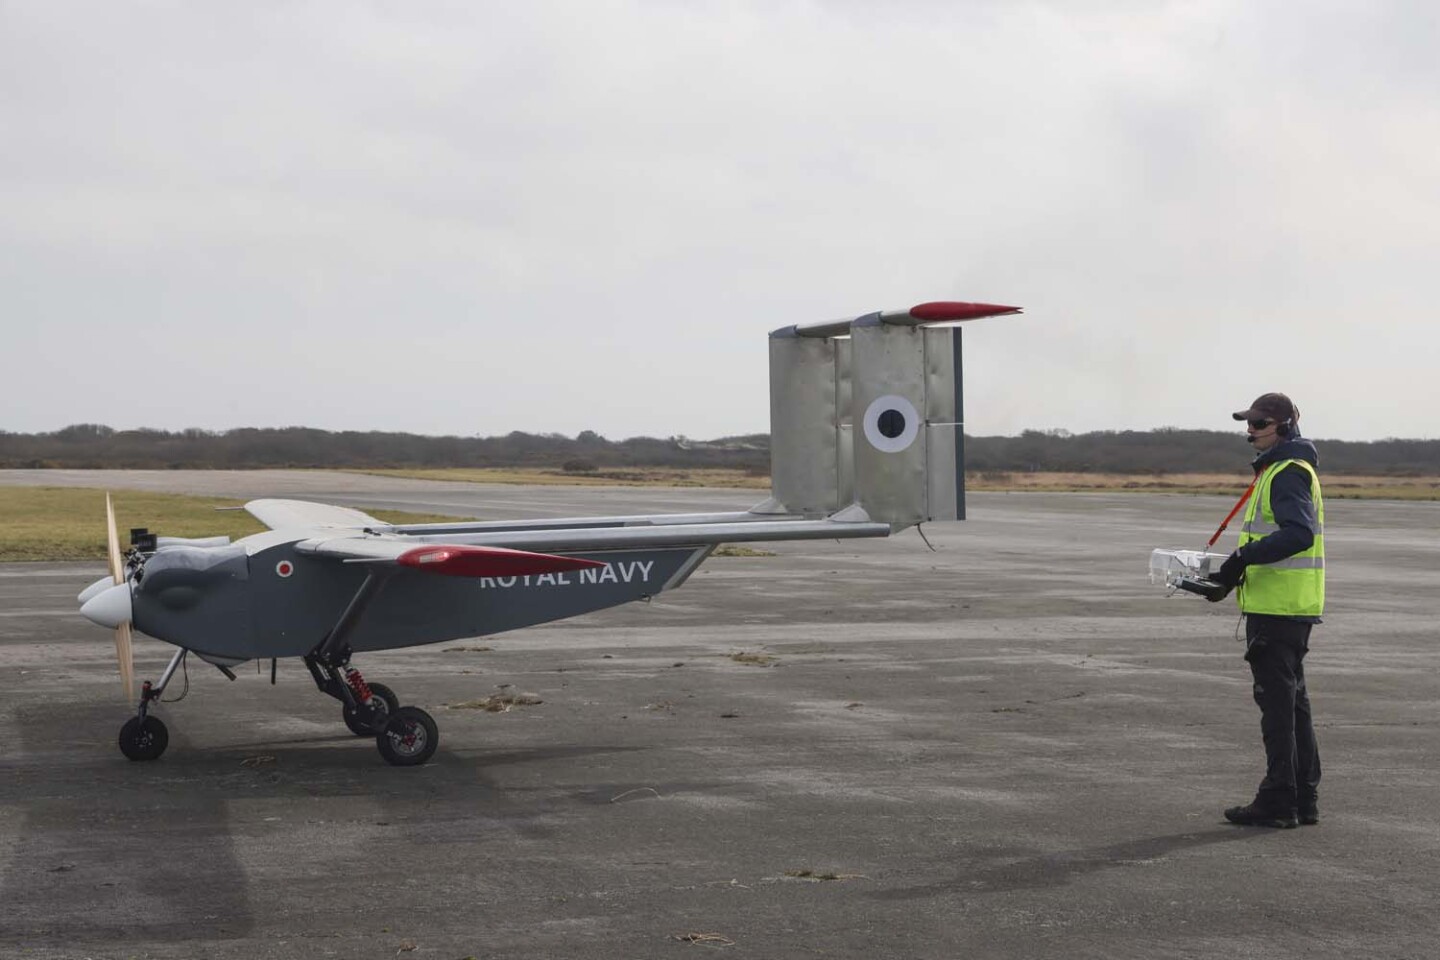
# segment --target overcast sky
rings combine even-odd
[[[944,298],[1019,304],[1026,314],[966,324],[968,433],[1013,434],[1023,429],[1234,428],[1228,414],[1268,389],[1290,392],[1315,438],[1440,437],[1440,34],[1435,3],[1097,0],[824,2],[84,3],[0,2],[0,429],[31,432],[82,422],[163,428],[301,425],[473,435],[520,431],[709,437],[768,429],[767,330]]]

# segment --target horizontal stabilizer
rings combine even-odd
[[[603,562],[581,558],[517,550],[500,547],[438,544],[411,548],[395,558],[398,564],[429,573],[467,577],[511,577],[570,571],[593,567],[605,567]]]

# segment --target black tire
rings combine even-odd
[[[390,717],[383,732],[376,736],[377,748],[384,759],[390,764],[400,766],[412,766],[424,764],[434,753],[438,745],[438,727],[430,715],[419,707],[407,706],[398,708]]]
[[[364,722],[356,712],[347,706],[342,708],[342,717],[346,725],[355,736],[368,737],[375,736],[384,729],[386,720],[399,709],[398,696],[387,686],[377,682],[370,685],[371,695],[380,702],[372,705],[372,710],[380,714],[373,723]]]
[[[151,761],[161,756],[168,745],[168,731],[164,723],[154,716],[147,716],[143,722],[137,717],[133,717],[123,725],[119,735],[119,746],[123,754],[132,761]]]
[[[385,702],[388,712],[394,714],[400,707],[400,703],[397,696],[393,690],[384,684],[378,683],[371,683],[370,688],[373,696],[378,697]]]

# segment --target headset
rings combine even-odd
[[[1276,423],[1276,434],[1280,439],[1289,440],[1299,432],[1296,423],[1299,417],[1299,407],[1294,407],[1294,417]],[[1247,442],[1253,442],[1256,435],[1252,432],[1247,432]]]
[[[1292,417],[1285,420],[1277,425],[1277,435],[1283,439],[1290,439],[1298,434],[1298,427],[1297,422],[1300,416],[1300,408],[1292,403]]]

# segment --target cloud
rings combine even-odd
[[[764,430],[768,411],[763,333],[777,326],[939,298],[1022,303],[1028,313],[967,328],[971,429],[987,434],[1039,427],[1227,426],[1225,411],[1268,388],[1292,392],[1318,436],[1437,435],[1427,413],[1428,362],[1440,344],[1426,314],[1437,219],[1435,14],[1420,4],[1314,5],[1300,18],[1282,4],[808,3],[324,4],[10,6],[0,33],[0,88],[10,105],[0,137],[0,310],[12,330],[0,429],[50,429],[78,420],[167,427],[291,424],[467,433],[534,431],[716,435]]]

